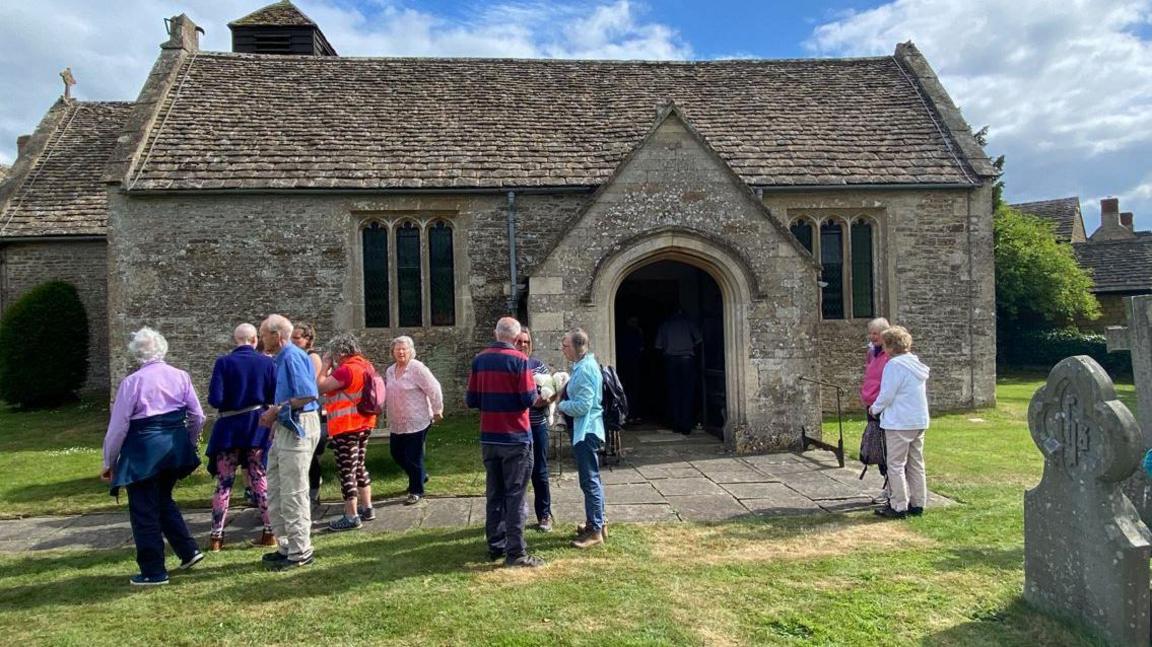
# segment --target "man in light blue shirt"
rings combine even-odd
[[[584,549],[603,543],[605,538],[604,497],[598,462],[598,452],[605,442],[605,431],[603,421],[603,379],[600,366],[589,348],[589,337],[582,329],[576,328],[564,336],[562,343],[562,353],[573,364],[570,377],[558,406],[562,413],[574,419],[571,426],[573,454],[577,465],[580,485],[585,501],[586,521],[577,527],[578,535],[572,546]]]
[[[310,538],[311,518],[308,477],[313,449],[319,441],[320,429],[318,393],[314,370],[308,356],[290,341],[294,326],[286,317],[273,314],[261,324],[260,335],[266,349],[276,354],[274,360],[276,370],[275,403],[261,417],[261,423],[273,429],[273,439],[269,454],[267,471],[269,520],[279,549],[264,556],[263,560],[271,569],[280,570],[310,565],[313,561],[313,551]]]

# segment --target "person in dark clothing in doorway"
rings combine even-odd
[[[664,360],[669,408],[671,414],[673,431],[686,435],[690,434],[695,422],[695,400],[698,368],[696,359],[700,345],[703,340],[699,327],[688,317],[682,308],[677,308],[674,314],[660,326],[654,345],[657,350],[661,351]]]
[[[632,315],[627,318],[625,326],[620,330],[617,336],[617,352],[618,370],[623,388],[631,407],[629,422],[633,422],[639,418],[640,409],[639,405],[640,399],[641,369],[643,352],[645,348],[645,337],[637,316]]]

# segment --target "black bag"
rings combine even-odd
[[[865,466],[858,478],[863,479],[869,465],[877,465],[881,475],[886,475],[886,445],[883,431],[880,426],[879,419],[869,416],[867,424],[861,439],[859,454],[860,460]]]
[[[628,416],[628,403],[626,394],[614,367],[606,365],[601,367],[603,382],[602,400],[603,410],[603,419],[606,430],[615,431],[621,430]]]

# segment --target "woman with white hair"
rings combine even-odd
[[[890,498],[888,504],[875,511],[878,516],[894,519],[922,515],[927,498],[926,476],[923,453],[924,434],[929,425],[930,417],[926,392],[926,383],[931,371],[911,352],[912,338],[908,331],[899,325],[883,330],[882,337],[885,352],[890,358],[884,368],[879,392],[869,411],[872,415],[879,416],[886,443],[886,459]]]
[[[164,561],[164,537],[181,560],[179,570],[188,570],[205,557],[190,534],[172,494],[176,481],[189,475],[200,465],[197,444],[205,417],[188,374],[167,364],[164,360],[169,345],[158,331],[145,327],[134,333],[128,348],[140,366],[119,384],[104,443],[104,464],[100,479],[111,483],[113,496],[123,487],[127,487],[130,518],[140,573],[130,579],[130,584],[143,586],[167,584],[169,580]]]
[[[389,432],[389,447],[392,458],[405,472],[409,478],[408,495],[403,504],[410,505],[418,503],[425,494],[424,486],[427,476],[424,463],[426,435],[432,423],[443,419],[443,401],[441,385],[426,366],[415,358],[414,342],[410,336],[399,336],[392,341],[391,350],[395,362],[386,371],[387,394],[386,399],[386,409]]]
[[[328,524],[331,531],[344,531],[360,528],[363,522],[375,519],[371,495],[371,479],[366,467],[366,452],[368,439],[377,422],[377,416],[360,413],[359,406],[366,385],[374,370],[371,364],[364,356],[358,341],[353,335],[345,333],[333,338],[328,345],[317,383],[327,402],[325,406],[328,416],[328,432],[335,455],[344,503],[344,516]]]

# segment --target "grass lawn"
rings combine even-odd
[[[997,409],[942,416],[934,420],[926,445],[930,488],[964,503],[901,522],[876,521],[870,514],[744,520],[722,524],[621,525],[602,549],[583,554],[567,547],[564,533],[530,534],[530,545],[550,563],[537,571],[499,569],[483,561],[484,547],[480,528],[317,536],[317,564],[299,572],[272,575],[259,568],[257,550],[235,549],[211,556],[196,572],[173,576],[173,585],[154,590],[132,590],[125,581],[135,568],[131,551],[42,553],[0,556],[0,633],[8,643],[98,644],[339,643],[353,644],[642,645],[1098,645],[1077,627],[1035,613],[1022,602],[1022,494],[1039,480],[1042,462],[1025,426],[1026,403],[1040,380],[1024,377],[1000,380]],[[102,434],[100,412],[75,407],[43,417],[0,416],[0,468],[6,476],[0,495],[4,514],[106,506],[92,481],[100,459],[94,448]],[[441,427],[428,452],[437,489],[479,492],[470,419]],[[379,451],[373,468],[381,494],[400,489],[398,476]],[[204,478],[180,489],[184,502],[206,502],[210,487]],[[858,446],[860,421],[846,425],[848,447]],[[69,487],[69,494],[59,496],[52,487]],[[1121,389],[1131,406],[1132,389]],[[36,436],[21,428],[35,423]]]

